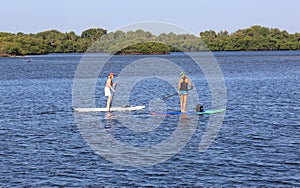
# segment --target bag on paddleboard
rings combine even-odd
[[[199,104],[197,104],[195,110],[197,112],[203,112],[204,110],[203,105]]]

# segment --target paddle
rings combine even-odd
[[[163,100],[164,100],[170,97],[172,97],[180,94],[177,92],[176,93],[166,96],[160,99]],[[193,89],[194,88],[190,88],[190,89],[187,90],[189,91]]]
[[[172,97],[178,95],[178,92],[177,91],[176,93],[166,96],[160,99],[163,100],[164,100],[170,97]]]

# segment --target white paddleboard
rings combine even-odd
[[[130,111],[141,110],[145,108],[145,106],[126,106],[122,107],[112,107],[111,106],[110,111]],[[105,108],[74,108],[73,110],[76,112],[107,112],[107,109]]]

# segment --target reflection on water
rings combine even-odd
[[[113,119],[114,118],[112,113],[110,112],[106,112],[105,115],[105,119],[104,128],[108,130],[113,130],[115,126],[115,123]]]

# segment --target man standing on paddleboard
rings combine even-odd
[[[189,78],[187,77],[185,72],[181,72],[181,78],[179,79],[178,86],[178,92],[180,96],[180,104],[181,112],[186,112],[186,106],[188,99],[188,84],[192,90],[193,88],[193,86]]]
[[[107,107],[106,105],[107,111],[111,111],[110,110],[113,94],[113,92],[115,92],[114,88],[117,83],[113,83],[114,73],[111,72],[108,77],[106,81],[106,85],[104,91],[105,89],[105,96],[109,97],[107,99]]]

